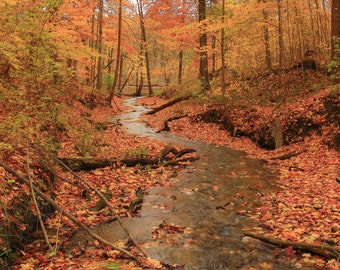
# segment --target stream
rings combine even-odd
[[[211,145],[169,133],[157,133],[152,129],[145,126],[140,120],[140,115],[148,110],[142,106],[134,106],[136,98],[129,98],[125,104],[131,107],[131,111],[119,116],[119,120],[129,133],[176,145],[182,148],[194,148],[201,158],[183,170],[173,179],[170,187],[154,187],[144,197],[140,218],[126,219],[124,223],[127,228],[148,256],[169,264],[185,265],[185,269],[193,270],[252,269],[294,269],[293,265],[283,257],[283,252],[279,250],[274,254],[274,247],[253,239],[243,236],[243,230],[254,231],[255,222],[249,217],[249,213],[256,207],[260,205],[259,197],[261,193],[273,192],[276,188],[275,184],[276,176],[273,172],[265,168],[262,161],[249,158],[245,153],[224,147]],[[173,229],[183,228],[182,233],[169,233],[162,235],[161,230],[156,238],[152,238],[152,234],[162,224],[171,225]],[[117,225],[113,230],[119,230]]]

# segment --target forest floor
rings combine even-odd
[[[233,149],[245,151],[249,156],[267,161],[265,165],[278,172],[280,191],[262,196],[262,206],[254,210],[253,217],[258,223],[262,233],[269,237],[298,242],[304,242],[340,246],[340,187],[339,178],[340,156],[335,139],[340,130],[337,122],[327,125],[325,115],[338,120],[339,111],[331,112],[324,109],[330,90],[326,89],[302,99],[284,105],[274,111],[267,106],[253,105],[246,109],[242,106],[229,108],[222,115],[217,113],[224,110],[219,102],[204,102],[197,100],[189,100],[178,103],[153,115],[148,115],[143,118],[146,123],[158,130],[163,129],[165,121],[173,117],[179,118],[168,122],[169,131],[211,144],[227,146]],[[127,167],[117,163],[112,166],[85,172],[73,173],[57,169],[56,173],[54,198],[63,209],[71,213],[80,221],[88,226],[92,226],[110,219],[111,215],[106,208],[99,211],[90,211],[99,200],[95,193],[86,189],[81,179],[85,179],[104,193],[109,188],[112,193],[111,204],[119,216],[135,216],[129,210],[130,203],[136,199],[137,188],[147,189],[156,186],[170,186],[175,171],[181,170],[184,166],[160,167],[151,170],[137,167]],[[166,145],[146,138],[140,138],[126,133],[119,123],[109,125],[95,131],[94,123],[104,123],[114,115],[124,113],[123,98],[115,97],[114,109],[98,104],[92,111],[76,100],[69,104],[68,110],[72,110],[70,121],[75,125],[83,127],[83,133],[79,136],[79,131],[71,130],[60,134],[61,149],[58,153],[59,157],[76,157],[83,156],[118,160],[131,157],[156,157]],[[47,248],[40,231],[32,233],[33,241],[20,248],[21,254],[15,260],[12,269],[95,269],[140,269],[134,260],[119,252],[108,247],[73,251],[72,255],[64,253],[64,247],[70,245],[70,239],[79,228],[63,216],[54,212],[44,220],[57,255],[46,253]],[[312,122],[298,123],[287,138],[291,143],[275,150],[266,150],[253,141],[256,136],[265,136],[268,131],[264,126],[269,125],[276,116],[280,117],[283,126],[288,126],[286,121],[297,123],[299,119],[312,119]],[[325,258],[286,248],[287,259],[293,260],[297,266],[310,265],[316,268],[334,270],[339,268],[339,261],[333,258]],[[27,156],[18,153],[7,157],[6,162],[24,173]],[[139,104],[149,107],[157,107],[169,101],[158,97],[145,97],[138,100]],[[143,262],[145,269],[163,269],[160,263],[146,258]],[[19,183],[10,181],[14,192],[30,189]],[[0,175],[9,182],[13,177],[0,166]],[[3,203],[10,202],[16,194],[3,196]],[[236,132],[228,131],[229,124],[237,128]],[[331,98],[339,105],[339,94]],[[305,126],[314,126],[318,128],[305,131]],[[25,231],[28,225],[23,223],[20,230]],[[121,242],[122,248],[128,248],[125,244]],[[39,154],[32,151],[32,157]],[[264,269],[272,269],[267,264]],[[262,129],[260,133],[253,132]],[[132,252],[139,253],[132,248]],[[94,242],[99,247],[100,243]]]

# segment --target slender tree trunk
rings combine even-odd
[[[144,80],[144,75],[143,73],[145,60],[144,62],[144,54],[143,52],[144,48],[143,44],[142,33],[141,35],[140,48],[138,60],[138,67],[136,73],[136,96],[140,96],[142,92]]]
[[[179,53],[178,66],[178,85],[181,85],[182,83],[182,79],[183,63],[183,52],[182,49]]]
[[[291,17],[290,8],[290,4],[289,0],[286,1],[287,19],[287,37],[288,43],[289,57],[288,62],[290,63],[294,61],[294,47],[292,35],[294,37],[292,28],[293,29],[291,25]]]
[[[122,79],[123,73],[123,69],[124,57],[122,54],[120,57],[119,75],[118,82],[118,86],[117,88],[119,93],[121,93]]]
[[[151,76],[150,69],[149,58],[147,42],[145,25],[144,21],[143,8],[143,4],[142,0],[137,0],[138,10],[140,22],[141,34],[143,47],[145,60],[146,70],[147,79],[148,85],[148,89],[149,95],[150,97],[153,93],[152,89]]]
[[[204,0],[199,0],[198,3],[198,14],[200,25],[199,47],[200,51],[200,64],[199,69],[200,73],[201,87],[204,92],[210,88],[208,69],[208,61],[207,44],[206,23],[205,25],[204,21],[206,18],[206,1]]]
[[[317,31],[318,35],[318,42],[315,44],[322,44],[327,42],[327,39],[330,39],[327,37],[327,33],[326,31],[327,27],[324,23],[324,22],[323,18],[322,20],[323,14],[322,10],[320,6],[319,0],[314,0],[316,11],[315,13],[316,19],[315,18],[318,27]]]
[[[117,46],[116,61],[114,78],[109,98],[109,103],[112,100],[116,90],[119,74],[120,61],[121,49],[121,41],[122,21],[122,0],[119,0],[118,15],[118,29]]]
[[[211,67],[212,65],[211,73],[214,74],[215,74],[217,68],[216,67],[216,57],[217,59],[216,50],[216,43],[217,39],[214,33],[212,36],[211,50],[212,48],[212,62]]]
[[[111,74],[112,70],[113,54],[113,48],[111,48],[108,53],[108,63],[107,65],[108,69],[108,73]]]
[[[265,61],[267,69],[270,70],[272,69],[271,53],[270,48],[270,42],[268,25],[264,25],[263,28],[264,41],[265,51]],[[268,16],[268,12],[264,7],[263,11],[263,15],[265,22],[267,22]],[[267,1],[268,0],[263,0],[263,3],[266,3]]]
[[[221,92],[223,96],[225,95],[226,91],[225,71],[225,31],[224,26],[221,30],[221,78]],[[221,17],[222,25],[224,24],[225,20],[225,0],[222,0],[222,12]]]
[[[128,74],[127,78],[125,80],[120,89],[120,93],[123,92],[124,89],[131,76],[134,69],[134,67],[132,67]]]
[[[328,8],[326,4],[325,0],[322,0],[322,4],[323,16],[324,21],[323,25],[325,26],[324,33],[324,41],[326,45],[326,47],[330,45],[330,40],[328,36],[328,34],[330,31],[330,24],[331,26],[330,20],[328,16]]]
[[[90,76],[90,80],[92,89],[96,88],[95,87],[95,83],[96,65],[96,57],[92,56],[91,57],[92,62],[91,60]],[[95,34],[95,16],[96,15],[92,14],[91,32],[91,40],[90,45],[91,49],[95,50],[96,49]]]
[[[143,90],[144,78],[141,71],[138,72],[140,72],[139,77],[140,78],[138,82],[137,81],[136,96],[141,96],[142,90]]]
[[[102,62],[103,64],[102,55],[102,46],[103,48],[102,41],[102,37],[103,25],[102,21],[104,4],[103,5],[103,0],[99,0],[98,21],[98,51],[99,55],[98,59],[97,76],[97,80],[96,89],[99,90],[101,89],[102,85]]]
[[[179,53],[178,64],[178,85],[181,85],[182,83],[183,65],[183,50],[181,49]],[[184,26],[186,14],[185,7],[185,0],[182,0],[181,3],[181,22]]]
[[[317,25],[317,29],[315,29],[315,24],[318,24],[318,23],[314,21],[314,14],[312,5],[311,0],[308,1],[308,2],[310,13],[310,22],[311,26],[312,44],[312,48],[315,48],[317,43],[316,39],[317,40],[320,41],[320,35],[317,36],[317,38],[315,34],[317,30],[318,34],[320,30],[320,29],[319,25]]]
[[[279,67],[282,67],[283,63],[284,51],[283,32],[282,25],[282,8],[281,4],[282,0],[277,0],[278,24],[278,44],[279,62]]]
[[[334,0],[332,1],[331,14],[331,42],[332,46],[331,57],[332,58],[331,65],[332,70],[331,71],[333,77],[336,82],[340,82],[340,0]]]

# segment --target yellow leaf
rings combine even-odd
[[[27,264],[21,264],[20,266],[20,270],[27,270],[34,269],[34,265],[30,263],[25,263]]]
[[[261,262],[263,263],[260,263],[261,268],[264,269],[271,269],[274,267],[270,264],[265,262]]]

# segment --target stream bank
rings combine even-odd
[[[278,110],[274,114],[271,107],[258,105],[254,108],[234,107],[232,117],[237,120],[235,124],[242,125],[243,135],[231,137],[222,120],[229,116],[223,114],[224,110],[216,110],[216,104],[207,104],[200,102],[187,102],[173,106],[154,115],[149,115],[143,118],[149,125],[159,130],[163,129],[164,125],[168,119],[177,119],[168,123],[168,127],[172,132],[186,137],[216,145],[226,146],[246,151],[248,155],[257,159],[266,160],[266,166],[277,171],[279,190],[261,197],[262,207],[256,210],[255,218],[266,236],[273,238],[297,242],[316,244],[331,243],[338,247],[340,243],[340,218],[338,214],[340,210],[340,188],[338,181],[340,174],[340,154],[337,149],[339,132],[339,117],[335,115],[339,112],[340,96],[331,89],[326,89],[290,104],[282,104],[282,110]],[[267,150],[259,147],[249,138],[243,134],[259,131],[264,127],[270,131],[270,127],[265,123],[270,123],[270,118],[279,115],[285,125],[295,127],[295,133],[299,140],[293,140],[287,145],[275,150]],[[294,251],[295,259],[302,263],[305,267],[328,269],[339,269],[337,260]],[[156,102],[162,104],[162,99],[144,98],[138,103],[152,106]],[[303,131],[305,127],[318,128],[310,133]],[[211,114],[212,111],[219,114]]]
[[[181,265],[190,270],[207,269],[248,269],[252,267],[256,269],[263,269],[270,267],[277,269],[293,269],[298,266],[286,260],[283,251],[277,249],[273,252],[274,248],[243,236],[244,229],[253,231],[255,224],[249,216],[254,215],[253,210],[260,205],[259,198],[265,193],[272,192],[277,189],[275,182],[277,176],[271,171],[263,167],[263,162],[247,157],[245,153],[188,139],[169,133],[157,133],[140,122],[140,115],[147,110],[141,106],[134,106],[132,110],[119,117],[121,124],[132,134],[148,137],[163,142],[175,144],[182,147],[194,148],[201,158],[183,171],[179,173],[173,180],[170,187],[161,187],[151,188],[144,198],[140,217],[123,219],[124,224],[148,256],[168,264]],[[114,222],[99,227],[96,232],[106,239],[115,242],[123,239],[124,235],[119,233],[119,225]],[[133,106],[135,99],[128,99],[125,103],[129,106]],[[78,235],[78,239],[85,238]]]

